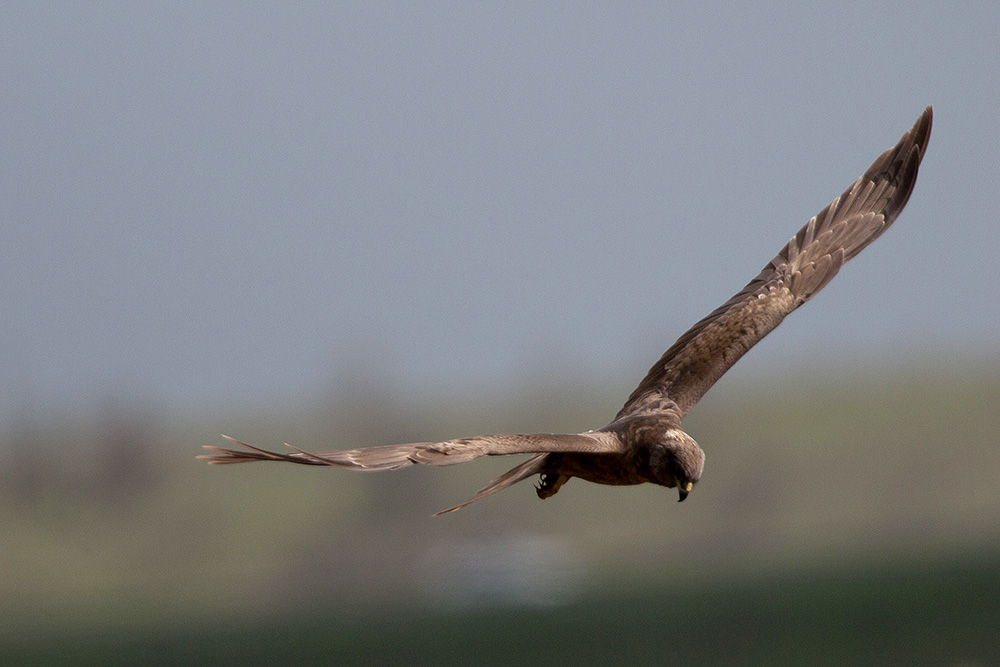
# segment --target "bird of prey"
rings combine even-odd
[[[484,456],[531,454],[527,460],[497,478],[466,501],[437,514],[451,512],[537,474],[541,477],[536,489],[539,498],[550,498],[572,477],[607,485],[633,485],[647,482],[677,489],[682,502],[702,476],[705,454],[696,441],[680,428],[683,417],[733,364],[791,313],[822,289],[850,259],[886,231],[905,206],[912,191],[931,131],[932,107],[928,107],[894,147],[881,154],[859,179],[801,228],[763,270],[739,292],[684,333],[652,367],[610,424],[596,430],[573,434],[485,435],[439,442],[424,442],[312,453],[287,445],[293,452],[279,453],[260,449],[229,438],[243,450],[204,446],[215,453],[199,457],[215,464],[274,461],[372,471],[397,469],[417,464],[439,466],[461,463]]]

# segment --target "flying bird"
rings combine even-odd
[[[791,313],[825,287],[845,263],[885,232],[906,205],[912,191],[931,131],[932,109],[929,105],[913,126],[894,147],[881,154],[859,179],[801,228],[763,270],[739,292],[684,333],[652,367],[610,424],[596,430],[573,434],[484,435],[440,442],[424,442],[314,453],[287,445],[293,452],[279,453],[261,449],[224,436],[244,449],[204,446],[215,453],[198,457],[215,464],[273,461],[371,471],[392,470],[414,465],[447,466],[486,456],[529,454],[533,456],[497,478],[466,501],[437,514],[449,513],[530,477],[541,475],[536,490],[539,498],[550,498],[572,477],[607,485],[633,485],[647,482],[677,489],[682,502],[702,476],[705,456],[697,442],[680,428],[684,416],[733,364]]]

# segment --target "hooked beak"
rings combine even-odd
[[[689,481],[683,484],[678,485],[679,497],[679,502],[683,502],[687,497],[693,486],[693,483]]]

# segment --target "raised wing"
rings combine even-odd
[[[418,464],[440,466],[458,464],[484,456],[492,456],[557,452],[604,453],[622,452],[625,448],[615,433],[598,431],[580,434],[487,435],[433,443],[414,443],[312,453],[287,445],[295,452],[281,453],[265,450],[241,442],[227,436],[222,436],[245,449],[229,449],[207,445],[203,447],[216,453],[197,457],[215,464],[225,464],[255,461],[283,461],[306,465],[332,466],[362,470],[392,470]]]
[[[933,110],[928,106],[911,130],[904,134],[895,147],[882,154],[856,182],[804,226],[758,276],[739,292],[681,336],[654,365],[618,414],[618,418],[644,412],[671,412],[679,421],[741,356],[779,324],[790,313],[822,289],[836,274],[843,265],[884,232],[903,209],[912,191],[931,130]]]

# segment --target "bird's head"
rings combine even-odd
[[[703,470],[705,457],[704,452],[692,437],[679,429],[672,429],[666,433],[661,441],[653,447],[650,456],[650,467],[658,483],[671,488],[677,488],[679,493],[679,501],[683,501],[700,478]]]

